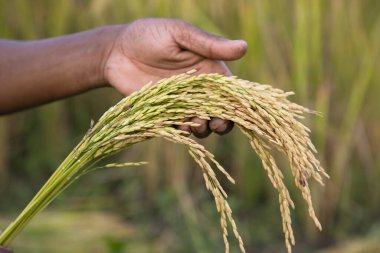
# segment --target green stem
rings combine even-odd
[[[40,212],[60,194],[65,189],[76,180],[76,176],[81,168],[83,168],[91,159],[93,152],[88,152],[83,155],[76,157],[78,150],[74,149],[53,174],[32,200],[29,203],[18,217],[6,229],[0,236],[0,246],[9,246],[12,241],[24,228],[30,221],[34,217]],[[77,147],[80,147],[80,143]]]

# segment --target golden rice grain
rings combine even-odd
[[[159,137],[169,141],[187,146],[189,153],[200,167],[204,177],[206,187],[214,197],[217,210],[220,214],[220,220],[226,252],[229,253],[228,230],[229,223],[243,253],[245,252],[243,241],[239,233],[227,200],[227,194],[219,182],[214,171],[213,166],[234,183],[233,179],[223,167],[215,160],[214,156],[185,132],[173,127],[184,125],[197,126],[192,122],[183,122],[187,118],[198,117],[204,119],[218,118],[233,121],[248,139],[252,147],[262,161],[263,166],[268,175],[270,181],[279,194],[279,201],[286,246],[289,253],[295,242],[291,222],[290,210],[295,206],[283,181],[283,175],[271,153],[273,148],[287,155],[295,182],[307,204],[309,215],[320,230],[321,226],[313,209],[308,181],[311,177],[322,184],[322,178],[328,176],[314,155],[316,151],[309,137],[310,130],[298,121],[306,113],[315,113],[288,100],[288,96],[294,94],[273,87],[217,74],[206,74],[191,77],[189,73],[164,79],[154,84],[149,84],[139,91],[123,99],[116,105],[110,108],[86,134],[82,140],[68,156],[19,216],[0,236],[0,245],[8,246],[16,235],[26,226],[28,222],[79,177],[95,169],[99,161],[135,144],[151,138]],[[126,163],[124,164],[109,164],[102,167],[115,167],[131,165],[139,165],[143,163]]]

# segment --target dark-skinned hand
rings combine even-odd
[[[116,37],[109,54],[104,64],[104,77],[107,82],[124,94],[128,95],[135,91],[139,90],[142,86],[150,81],[155,81],[172,75],[186,72],[193,69],[197,70],[196,74],[205,73],[218,73],[226,75],[231,74],[224,61],[230,61],[239,59],[244,55],[247,49],[247,45],[245,41],[239,40],[229,40],[207,33],[184,21],[175,19],[150,19],[137,20],[121,28],[119,33]],[[195,117],[191,119],[186,119],[200,124],[196,127],[184,126],[178,128],[194,134],[197,138],[205,138],[212,132],[220,134],[227,134],[233,127],[233,122],[223,120],[218,118],[214,118],[209,121]]]
[[[151,81],[155,82],[162,78],[186,72],[193,69],[197,70],[196,74],[203,73],[220,73],[226,75],[231,74],[224,61],[230,61],[239,59],[246,53],[247,45],[243,40],[229,40],[205,32],[181,20],[173,19],[140,19],[129,24],[106,26],[78,33],[45,39],[28,41],[0,40],[0,114],[10,113],[74,95],[96,88],[107,86],[112,86],[125,95],[129,95]],[[212,131],[221,134],[229,132],[233,126],[232,122],[216,119],[208,121],[195,118],[190,120],[200,124],[196,127],[182,126],[181,129],[189,132],[200,138],[208,136]]]

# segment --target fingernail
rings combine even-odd
[[[246,41],[241,39],[237,40],[234,40],[239,43],[241,48],[241,51],[245,53],[247,51],[248,47],[248,45]]]
[[[236,39],[238,40],[233,40],[235,41],[245,45],[247,45],[247,42],[245,40],[241,39]]]

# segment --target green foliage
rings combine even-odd
[[[102,25],[129,22],[137,18],[154,16],[182,18],[206,30],[225,36],[246,39],[250,47],[244,59],[230,64],[234,73],[246,79],[274,85],[286,90],[297,90],[295,100],[322,112],[323,117],[307,119],[323,165],[333,177],[327,183],[326,192],[316,188],[313,194],[324,225],[324,232],[316,234],[313,228],[298,231],[306,241],[316,243],[333,241],[359,231],[364,233],[379,216],[380,210],[380,153],[379,114],[380,74],[380,45],[380,2],[368,0],[274,1],[249,0],[191,1],[149,0],[145,1],[61,0],[52,1],[44,0],[0,0],[0,37],[16,39],[35,39],[80,31]],[[120,96],[111,90],[100,90],[35,109],[0,118],[0,190],[1,196],[0,213],[19,211],[48,177],[87,130],[91,118],[97,119],[104,110],[119,100]],[[191,193],[196,208],[207,204],[210,199],[199,197],[200,192],[191,189],[200,188],[202,181],[193,164],[180,149],[174,149],[164,143],[149,143],[122,155],[121,160],[145,160],[157,165],[138,170],[110,173],[97,173],[64,195],[64,207],[68,202],[79,209],[104,209],[119,214],[129,220],[137,220],[141,227],[161,221],[163,217],[150,210],[157,210],[156,196],[179,181],[184,183],[183,190]],[[253,245],[267,245],[281,239],[281,231],[275,218],[268,220],[268,216],[278,217],[274,205],[277,200],[274,192],[268,185],[257,158],[247,154],[248,143],[241,142],[242,136],[236,133],[222,138],[214,137],[204,143],[230,169],[239,184],[230,190],[236,195],[237,208],[235,208],[245,240]],[[177,237],[174,225],[166,223],[161,229],[175,238],[174,243],[182,242],[183,235]],[[189,245],[199,245],[189,239],[178,252],[195,252]],[[300,210],[296,216],[296,223],[307,223],[306,218]],[[217,243],[219,230],[215,225],[215,230],[206,232],[215,235]],[[181,162],[173,162],[171,157],[185,157]],[[182,221],[179,226],[186,230],[189,225]],[[172,203],[171,209],[181,205]],[[231,154],[231,145],[235,151]],[[103,102],[99,104],[100,95]],[[62,204],[56,203],[58,209]]]

